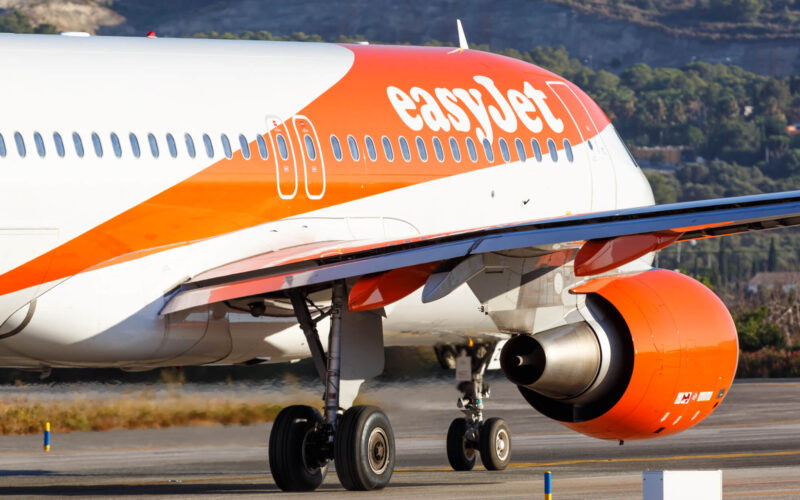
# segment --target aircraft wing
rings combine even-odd
[[[382,279],[403,281],[409,293],[425,283],[430,274],[440,266],[451,267],[473,255],[531,248],[548,248],[555,254],[554,244],[571,250],[565,261],[575,259],[575,273],[579,276],[592,276],[620,266],[652,251],[663,248],[675,242],[722,236],[739,233],[800,225],[800,191],[777,193],[660,205],[530,221],[442,234],[434,234],[396,240],[331,241],[314,243],[258,255],[204,272],[181,285],[170,293],[160,314],[169,314],[204,305],[301,288],[322,288],[337,280],[368,276],[374,286]]]

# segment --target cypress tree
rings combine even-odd
[[[771,241],[768,256],[768,271],[773,272],[777,270],[777,252],[775,242],[775,238],[771,238]]]

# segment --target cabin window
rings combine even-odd
[[[338,139],[335,135],[331,135],[330,139],[333,152],[334,156],[337,161],[341,161],[343,156],[341,147],[340,143]]]
[[[563,141],[565,152],[568,162],[573,162],[574,158],[573,151],[571,145],[567,139],[564,139]]]
[[[315,146],[314,142],[309,134],[304,135],[304,141],[307,157],[312,161],[316,160],[317,155]]]
[[[394,161],[394,155],[392,145],[390,140],[387,136],[383,136],[381,141],[386,159],[390,162]]]
[[[477,162],[478,158],[476,146],[471,137],[466,138],[466,143],[469,156],[472,162]]]
[[[166,141],[168,146],[168,150],[170,155],[173,159],[177,157],[177,148],[176,143],[172,134],[167,132],[166,137]]]
[[[555,142],[551,139],[548,139],[547,142],[548,150],[551,158],[553,162],[557,162],[558,160],[558,154],[556,148]]]
[[[444,151],[441,143],[438,137],[434,137],[433,140],[434,151],[437,159],[440,163],[444,161]]]
[[[129,137],[132,151],[135,158],[139,158],[141,154],[139,143],[137,136],[133,133],[129,133]]]
[[[122,154],[121,145],[118,137],[116,133],[111,133],[110,136],[110,140],[112,144],[112,148],[116,157],[121,159]]]
[[[93,132],[91,135],[92,144],[97,157],[100,158],[103,156],[103,149],[101,139],[97,133]]]
[[[80,135],[75,131],[72,135],[74,145],[77,156],[82,158],[84,155],[84,149]]]
[[[372,161],[376,161],[377,157],[377,151],[374,142],[370,136],[365,136],[365,143],[369,159]]]
[[[526,162],[527,157],[524,145],[521,139],[517,138],[515,141],[515,145],[519,160],[524,162],[525,160]]]
[[[54,132],[53,137],[54,142],[58,156],[63,158],[65,155],[65,149],[62,137],[58,132]],[[4,152],[2,156],[6,156]]]
[[[508,145],[505,139],[504,138],[500,138],[499,140],[499,144],[502,158],[507,164],[510,160],[510,153]]]
[[[26,149],[22,135],[18,132],[15,132],[14,137],[18,153],[20,157],[24,158],[26,155]]]
[[[426,162],[428,158],[427,151],[424,141],[421,137],[417,136],[415,141],[419,156],[422,161]]]
[[[37,153],[41,157],[45,157],[45,147],[43,139],[39,132],[34,132],[34,141]]]
[[[257,146],[259,151],[260,156],[262,160],[268,160],[268,152],[265,139],[260,133],[256,137]]]
[[[232,150],[230,142],[226,134],[221,134],[221,140],[223,147],[223,151],[226,157],[226,158],[231,159],[232,157]]]
[[[0,157],[6,157],[7,153],[5,142],[4,138],[3,137],[1,133],[0,135]]]
[[[456,162],[461,162],[461,154],[459,146],[457,141],[454,137],[450,137],[449,142],[451,153],[453,157]]]
[[[250,149],[249,144],[244,135],[240,133],[239,138],[240,148],[242,155],[245,160],[249,160],[251,156],[251,152]]]
[[[148,136],[148,140],[151,152],[153,158],[158,158],[159,156],[159,149],[156,137],[151,133],[149,133]]]
[[[278,149],[280,156],[283,160],[287,160],[289,156],[288,150],[288,146],[284,137],[281,133],[276,133],[276,140],[278,147]]]
[[[188,133],[186,133],[185,136],[185,143],[188,155],[189,155],[191,159],[196,157],[196,151],[194,143],[192,136]]]
[[[209,134],[203,134],[203,141],[204,145],[208,158],[213,158],[214,156],[214,150],[212,141],[208,135]]]
[[[410,148],[408,142],[402,135],[399,139],[399,143],[402,155],[405,161],[408,162],[411,160]]]
[[[358,145],[355,139],[352,135],[348,135],[347,141],[351,156],[353,161],[358,161],[360,157],[359,148],[358,150]]]
[[[542,152],[539,144],[537,138],[536,140],[535,138],[531,140],[532,148],[537,162],[541,162],[542,160]]]
[[[494,162],[494,153],[491,144],[487,138],[484,138],[482,142],[483,147],[486,158],[490,163]]]

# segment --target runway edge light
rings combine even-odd
[[[551,475],[551,471],[546,471],[544,475],[544,500],[552,500],[552,492]]]
[[[43,448],[45,452],[49,452],[50,450],[50,422],[46,422],[45,424]]]

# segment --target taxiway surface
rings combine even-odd
[[[373,385],[364,396],[384,408],[392,421],[397,439],[397,468],[389,488],[368,496],[439,498],[540,498],[543,490],[542,474],[547,469],[553,472],[554,499],[641,499],[641,471],[648,470],[723,469],[725,498],[800,499],[800,381],[736,383],[725,402],[710,418],[683,434],[645,442],[616,443],[591,439],[570,431],[531,410],[512,385],[498,378],[493,381],[493,395],[487,402],[487,416],[501,416],[507,420],[512,432],[512,465],[504,472],[488,472],[479,467],[470,472],[452,472],[447,465],[444,438],[449,421],[456,417],[454,384],[446,381],[428,381],[417,384]],[[209,498],[261,496],[288,497],[276,488],[266,470],[268,425],[244,426],[181,427],[168,429],[54,434],[52,452],[41,452],[41,436],[0,437],[0,496],[39,497],[161,497],[200,496]],[[332,470],[318,493],[326,498],[349,498]]]

